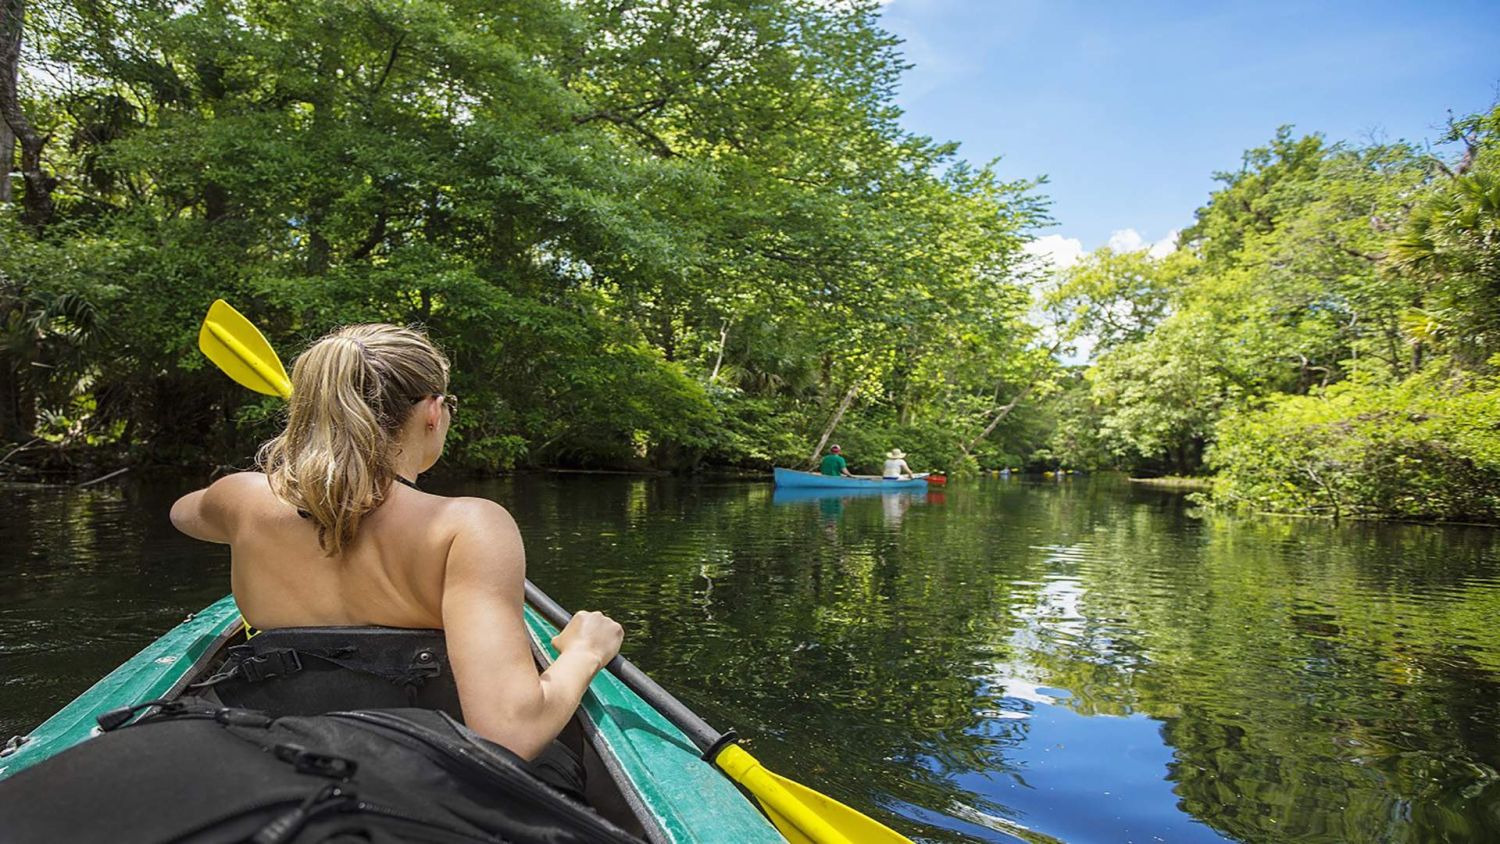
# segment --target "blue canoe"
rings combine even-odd
[[[908,480],[887,480],[871,477],[841,477],[827,476],[817,473],[799,471],[777,467],[774,471],[775,486],[779,488],[838,489],[885,491],[925,489],[928,483],[924,475]]]

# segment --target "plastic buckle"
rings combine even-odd
[[[250,682],[260,682],[264,680],[291,674],[302,670],[303,666],[296,650],[284,649],[242,659],[238,667],[239,676]]]
[[[278,759],[291,763],[298,772],[334,779],[348,779],[358,770],[358,764],[355,760],[309,751],[299,745],[281,744],[274,747],[274,753]]]

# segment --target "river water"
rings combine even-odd
[[[784,498],[765,484],[579,476],[521,476],[441,485],[440,492],[491,497],[512,509],[526,537],[531,578],[566,606],[605,610],[626,626],[625,653],[717,726],[735,726],[766,765],[845,801],[924,841],[1133,842],[1404,842],[1500,840],[1500,533],[1490,528],[1373,525],[1200,515],[1180,496],[1131,488],[1117,479],[987,480],[924,495]],[[183,484],[152,482],[98,490],[0,488],[0,739],[29,729],[180,619],[228,590],[227,554],[175,534],[165,514]]]

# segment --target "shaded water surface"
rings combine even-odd
[[[1036,842],[1500,841],[1500,532],[1482,528],[1353,525],[1267,519],[1195,518],[1181,499],[1102,479],[1052,483],[991,480],[923,496],[782,498],[767,485],[587,477],[518,477],[441,489],[493,498],[513,510],[526,536],[532,578],[565,606],[607,610],[627,628],[626,653],[717,725],[735,725],[766,764],[861,808],[922,840]],[[173,534],[165,515],[178,486],[152,484],[86,492],[11,488],[0,491],[0,738],[29,729],[161,632],[228,589],[226,553]]]

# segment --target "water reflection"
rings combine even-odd
[[[846,507],[856,502],[863,504],[878,502],[886,525],[890,527],[899,527],[908,509],[915,504],[929,502],[940,503],[943,499],[942,494],[913,490],[885,491],[881,490],[798,488],[778,488],[773,491],[772,500],[775,505],[817,505],[818,511],[827,521],[836,522],[844,515]]]
[[[7,485],[0,489],[0,741],[30,728],[181,619],[225,593],[228,574],[228,554],[181,536],[168,523],[165,515],[182,483],[112,489],[83,489]]]
[[[511,507],[526,536],[531,577],[567,606],[607,609],[627,626],[627,653],[713,722],[738,727],[768,764],[930,841],[1415,841],[1500,839],[1500,539],[1489,529],[1191,518],[1177,497],[1088,477],[1064,483],[996,479],[926,495],[793,495],[759,484],[626,479],[520,477],[451,486],[447,491],[489,496]],[[215,598],[227,584],[222,554],[174,536],[164,517],[175,488],[140,487],[112,493],[28,492],[0,497],[0,716],[11,733],[36,722],[186,612]]]

